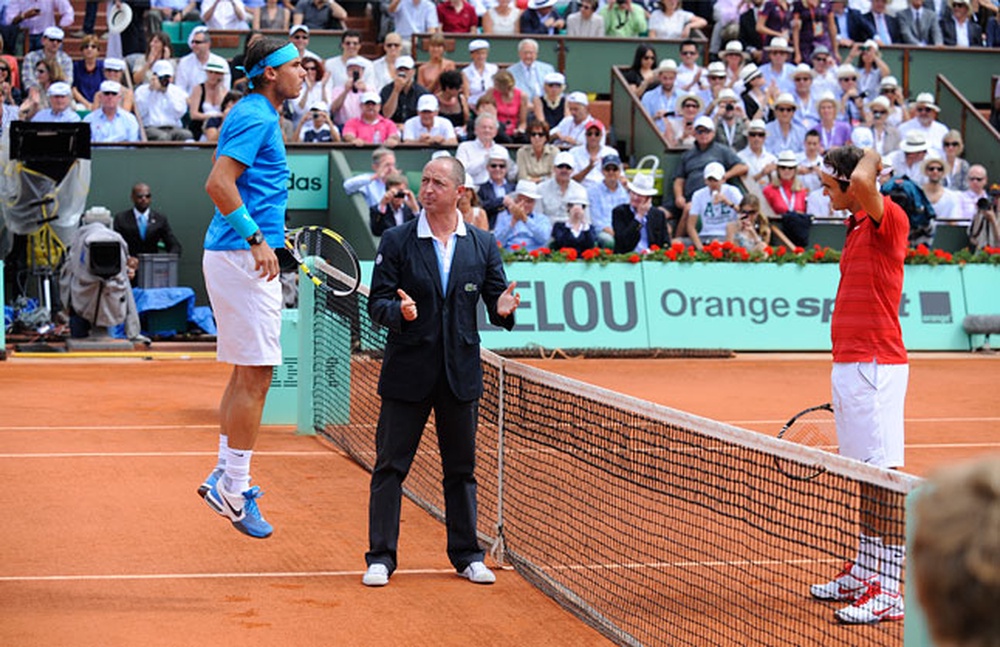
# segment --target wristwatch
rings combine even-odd
[[[258,229],[250,236],[246,238],[246,242],[251,246],[255,246],[259,245],[264,242],[264,237],[260,229]]]

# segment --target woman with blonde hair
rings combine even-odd
[[[482,32],[485,34],[493,34],[512,35],[520,32],[519,18],[521,11],[514,4],[511,0],[498,0],[497,4],[486,12],[482,17]]]
[[[501,70],[494,75],[493,80],[494,87],[492,95],[496,105],[498,121],[504,125],[507,134],[515,143],[525,143],[529,108],[527,95],[516,87],[513,75],[508,70]]]
[[[778,157],[776,177],[763,189],[763,195],[775,214],[781,216],[783,229],[789,240],[796,245],[805,247],[808,242],[808,234],[811,223],[806,208],[806,200],[808,191],[802,183],[797,172],[799,163],[797,155],[791,150],[781,151]]]
[[[431,93],[435,93],[440,89],[439,80],[441,73],[456,69],[456,65],[454,61],[444,58],[444,54],[446,43],[444,36],[440,33],[434,33],[428,40],[429,60],[419,66],[417,77],[417,83],[425,88]]]
[[[64,73],[60,65],[55,60],[43,59],[35,63],[34,71],[37,85],[30,87],[27,94],[19,109],[20,120],[29,121],[39,111],[49,107],[48,88],[53,83],[65,81]]]
[[[970,165],[966,160],[960,157],[964,150],[964,144],[962,136],[959,131],[953,129],[948,131],[942,140],[942,145],[945,156],[945,176],[942,183],[945,187],[954,191],[964,191],[968,189],[968,174]]]
[[[756,252],[764,253],[771,240],[771,230],[768,219],[760,212],[760,202],[756,195],[746,194],[740,203],[738,220],[728,222],[726,229],[726,241],[731,242],[751,253]]]

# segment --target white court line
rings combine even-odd
[[[198,451],[156,452],[150,451],[148,452],[63,452],[41,453],[0,453],[0,459],[29,458],[78,458],[143,457],[190,457],[217,456],[218,451]],[[255,451],[254,456],[310,457],[315,456],[339,456],[337,452],[330,450],[323,450],[319,451]]]
[[[59,425],[49,426],[0,426],[0,431],[88,431],[93,430],[102,431],[167,430],[204,429],[219,429],[219,424],[198,424],[196,425],[108,425],[86,426],[63,426]]]
[[[57,582],[80,581],[126,581],[216,579],[281,578],[340,577],[360,577],[366,572],[359,570],[339,571],[270,572],[226,573],[118,574],[55,575],[35,576],[0,576],[0,582]],[[455,573],[454,569],[399,569],[392,574],[442,574]]]

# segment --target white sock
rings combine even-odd
[[[882,548],[882,582],[883,590],[896,594],[900,594],[901,577],[901,573],[905,555],[905,545],[884,545]]]
[[[879,562],[882,551],[882,541],[881,537],[867,535],[860,532],[858,553],[854,563],[853,574],[860,579],[867,579],[879,573]]]
[[[224,489],[231,493],[241,493],[249,489],[250,475],[250,464],[252,456],[252,450],[237,450],[230,448],[226,448]]]
[[[225,470],[226,464],[226,454],[228,450],[228,436],[224,434],[219,434],[219,442],[217,462],[215,469]]]

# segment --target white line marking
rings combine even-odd
[[[113,426],[109,425],[87,426],[0,426],[0,431],[81,431],[97,430],[110,431],[155,430],[213,429],[219,429],[219,424],[206,424],[202,425],[117,425]]]
[[[77,581],[124,581],[147,580],[224,579],[253,578],[297,578],[320,577],[361,577],[365,571],[357,570],[344,570],[342,571],[270,572],[226,573],[123,574],[50,575],[44,576],[0,576],[0,582],[54,582]],[[454,569],[400,569],[392,574],[442,574],[455,573]]]
[[[188,457],[217,456],[217,451],[200,451],[156,452],[150,451],[148,452],[64,452],[42,453],[0,453],[0,459],[29,458],[79,458],[158,457]],[[254,451],[255,456],[310,457],[315,456],[337,456],[338,454],[330,449],[320,451]]]

